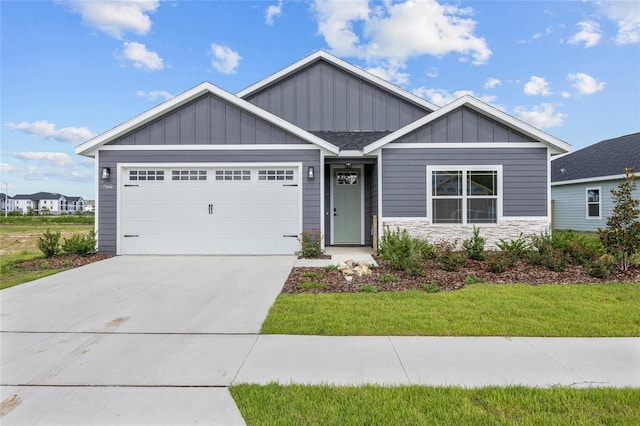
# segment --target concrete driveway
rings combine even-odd
[[[261,325],[295,261],[293,256],[245,257],[116,257],[5,290],[0,293],[1,323],[1,424],[242,424],[243,420],[227,389],[255,343]]]

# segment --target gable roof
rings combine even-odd
[[[365,147],[364,154],[368,154],[375,150],[380,148],[444,116],[461,107],[465,106],[482,114],[537,141],[539,141],[551,149],[552,154],[558,154],[567,152],[571,149],[569,144],[542,131],[504,112],[469,95],[465,95],[460,98],[414,122]]]
[[[55,193],[41,192],[31,194],[16,194],[13,198],[17,200],[58,200],[61,198],[66,198],[61,194]]]
[[[338,58],[323,50],[319,50],[302,59],[258,82],[242,90],[235,95],[245,99],[262,90],[319,61],[325,61],[331,64],[384,90],[432,112],[440,108],[438,106],[393,84],[362,69]]]
[[[208,93],[218,97],[229,103],[238,107],[308,142],[334,153],[338,153],[338,148],[320,138],[232,94],[208,82],[204,82],[129,120],[77,146],[75,150],[76,154],[88,156],[94,156],[97,149],[139,127],[149,123],[160,116],[177,108],[203,95]]]
[[[551,176],[552,182],[562,182],[605,177],[623,177],[624,169],[630,167],[636,172],[640,172],[640,132],[611,139],[604,140],[574,152],[553,160],[551,166]]]

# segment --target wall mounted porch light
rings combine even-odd
[[[313,180],[314,178],[314,168],[313,166],[309,166],[308,171],[308,176],[307,174],[308,179]]]
[[[101,176],[103,180],[106,180],[110,178],[110,168],[106,167],[103,167]]]

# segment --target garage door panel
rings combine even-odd
[[[258,168],[243,167],[239,174],[246,180],[215,180],[220,174],[214,166],[204,172],[201,167],[197,173],[189,172],[205,180],[171,180],[172,168],[161,169],[166,180],[128,182],[122,187],[121,238],[121,253],[126,254],[292,254],[300,248],[296,237],[300,228],[301,199],[297,182],[297,169],[289,169],[287,181],[258,180]],[[134,176],[144,175],[145,171],[137,171]],[[124,176],[130,176],[126,168]],[[185,176],[185,167],[180,173]],[[156,167],[156,175],[161,174]]]

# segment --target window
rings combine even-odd
[[[431,218],[433,224],[478,224],[489,223],[494,224],[498,222],[499,201],[501,182],[501,166],[488,168],[452,167],[443,168],[427,167],[428,175],[431,186],[429,197]]]
[[[601,219],[600,187],[595,188],[586,188],[586,219]]]
[[[294,181],[294,170],[258,170],[258,180],[263,181]]]
[[[356,171],[352,171],[350,172],[337,172],[336,175],[336,183],[339,185],[357,185],[358,183],[358,172]]]
[[[172,170],[172,181],[202,181],[207,180],[207,174],[206,170]]]
[[[129,181],[164,181],[164,171],[158,170],[129,170]]]
[[[215,175],[216,181],[247,181],[251,180],[251,175],[250,170],[216,170]]]

